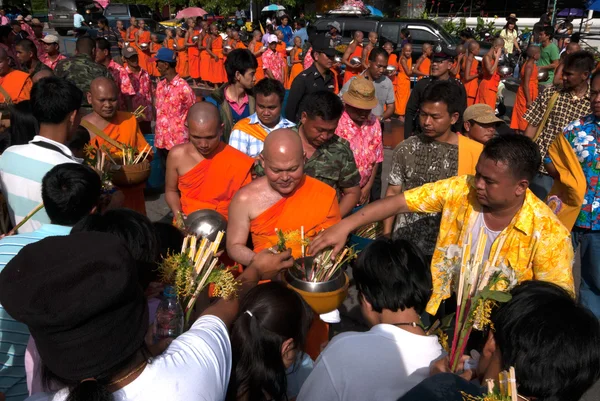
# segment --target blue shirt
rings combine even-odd
[[[291,41],[293,37],[293,33],[292,28],[288,25],[284,26],[278,26],[276,29],[281,31],[282,32],[284,36],[283,41],[284,42],[289,45],[293,45],[293,41],[291,44]]]
[[[75,13],[73,19],[74,27],[77,28],[81,28],[82,26],[82,24],[85,20],[83,16],[81,14],[77,13]]]
[[[593,115],[588,115],[568,125],[564,131],[564,135],[571,145],[580,163],[585,176],[587,185],[582,207],[575,224],[576,227],[594,230],[600,230],[600,171],[598,163],[600,163],[600,120]]]
[[[301,28],[297,30],[293,35],[295,37],[297,36],[301,38],[302,42],[302,44],[303,46],[305,42],[308,41],[308,36],[306,28]],[[293,46],[293,42],[292,40],[292,44]]]
[[[0,392],[6,393],[7,401],[21,401],[28,397],[24,358],[26,349],[30,334],[27,326],[14,320],[0,305]],[[48,224],[44,224],[41,228],[33,232],[6,237],[0,240],[0,272],[23,247],[47,237],[69,235],[71,227]]]

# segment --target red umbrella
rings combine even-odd
[[[194,17],[202,17],[207,14],[207,12],[201,8],[197,7],[189,7],[178,12],[176,16],[176,19],[180,19]]]

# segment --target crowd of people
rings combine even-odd
[[[249,43],[242,43],[238,31],[219,32],[217,25],[192,19],[162,41],[133,18],[112,28],[101,18],[97,38],[79,37],[72,57],[61,55],[57,36],[41,34],[35,22],[22,18],[0,29],[0,100],[6,113],[0,162],[4,236],[0,243],[0,399],[45,401],[176,400],[447,400],[480,399],[500,371],[515,367],[518,395],[525,400],[577,400],[600,379],[600,267],[594,247],[600,240],[598,209],[600,78],[593,55],[569,43],[562,57],[554,58],[553,27],[542,28],[538,43],[528,45],[510,128],[495,113],[502,54],[520,50],[514,36],[516,20],[509,16],[505,30],[479,62],[480,43],[467,39],[455,51],[426,44],[414,64],[410,31],[402,30],[403,43],[381,42],[375,32],[355,32],[349,45],[341,48],[340,23],[332,22],[326,35],[307,31],[304,21],[283,16],[264,33],[255,31]],[[236,270],[236,296],[226,299],[200,294],[184,334],[157,342],[151,333],[164,287],[156,268],[167,255],[180,252],[185,238],[178,221],[203,208],[218,211],[228,223],[220,261]],[[495,255],[513,270],[517,283],[508,302],[495,306],[488,317],[493,328],[472,344],[475,351],[464,358],[458,374],[452,373],[442,335],[431,334],[425,324],[453,312],[452,286],[446,276],[448,254],[485,234],[483,261]],[[381,222],[382,234],[363,249],[350,267],[366,332],[333,333],[329,325],[341,322],[339,311],[318,315],[298,293],[282,283],[281,274],[306,252],[305,241],[288,241],[286,250],[275,251],[281,233],[303,232],[313,256],[330,247],[337,255],[357,228]],[[112,185],[102,166],[131,155],[149,155],[165,173],[165,200],[174,223],[152,223],[145,214],[144,183]],[[394,149],[389,176],[382,179],[383,129],[394,118],[404,125],[404,140]],[[554,71],[548,85],[537,88],[539,70]],[[573,267],[578,246],[582,279],[575,283]]]

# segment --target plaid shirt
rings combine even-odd
[[[264,146],[264,142],[243,131],[239,128],[239,124],[235,125],[230,135],[229,145],[251,157],[255,158],[261,153]],[[250,124],[259,124],[261,128],[269,134],[273,131],[277,129],[289,128],[296,127],[294,123],[282,117],[275,127],[272,128],[266,127],[259,119],[255,112],[250,118]]]
[[[524,115],[524,119],[530,124],[534,126],[539,126],[542,120],[550,99],[555,92],[559,90],[559,96],[549,117],[546,125],[536,141],[540,149],[542,159],[544,159],[550,146],[558,134],[561,134],[570,123],[583,117],[590,113],[590,92],[588,87],[586,95],[582,98],[575,97],[571,92],[558,89],[554,87],[549,87],[536,99]],[[540,172],[544,174],[548,174],[542,163]]]

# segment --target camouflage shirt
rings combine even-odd
[[[317,148],[311,157],[305,161],[304,170],[306,174],[327,184],[336,190],[338,200],[341,198],[343,189],[355,187],[359,186],[361,177],[355,163],[354,156],[347,140],[334,135],[332,139]],[[256,164],[255,171],[258,176],[264,176],[264,170],[260,164]]]
[[[96,78],[101,77],[105,77],[113,79],[111,74],[106,67],[95,62],[88,56],[84,54],[81,54],[59,61],[54,71],[55,75],[66,79],[70,81],[78,87],[84,94],[81,106],[90,107],[90,106],[85,95],[89,90],[91,82]]]

